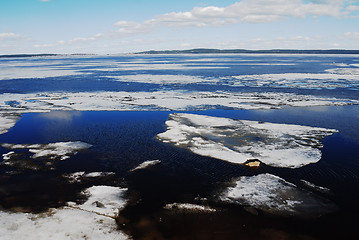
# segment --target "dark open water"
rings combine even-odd
[[[359,212],[358,202],[359,192],[359,118],[359,106],[334,107],[287,108],[280,110],[210,110],[192,113],[241,119],[324,127],[338,129],[340,132],[324,139],[323,158],[317,163],[296,169],[274,168],[264,165],[254,170],[243,166],[193,154],[188,151],[160,142],[155,138],[158,133],[165,131],[165,122],[171,112],[76,112],[30,113],[24,114],[20,121],[7,133],[0,136],[0,143],[44,143],[66,141],[82,141],[94,145],[89,149],[81,152],[67,160],[58,162],[56,170],[25,171],[20,174],[9,174],[11,167],[0,167],[2,190],[6,192],[6,196],[0,196],[0,204],[7,208],[21,207],[26,210],[41,211],[49,207],[59,207],[67,201],[76,201],[80,190],[93,185],[104,184],[129,187],[130,204],[123,212],[119,224],[128,223],[123,230],[139,238],[149,234],[166,239],[176,239],[197,237],[203,239],[235,239],[276,238],[282,236],[296,237],[300,239],[318,238],[323,239],[353,235],[357,232],[351,228]],[[247,175],[255,175],[261,173],[272,173],[300,186],[306,188],[299,180],[303,179],[330,189],[333,193],[322,196],[338,205],[338,212],[315,219],[304,220],[284,217],[275,217],[264,214],[257,216],[250,214],[238,206],[222,205],[214,201],[214,197],[227,182],[236,177]],[[207,213],[197,214],[189,213],[169,214],[161,208],[166,204],[177,202],[185,202],[200,203],[197,198],[208,198],[205,203],[224,210],[211,214]],[[117,175],[94,180],[89,180],[76,184],[68,184],[61,176],[65,173],[77,172],[110,171]],[[134,172],[128,172],[143,161],[159,159],[161,163],[148,169]],[[10,151],[0,147],[0,154]],[[142,220],[146,222],[147,230],[141,225]]]

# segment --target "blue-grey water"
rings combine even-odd
[[[238,236],[244,239],[270,238],[305,239],[334,239],[358,235],[353,227],[359,212],[359,105],[344,106],[289,107],[267,110],[233,110],[211,109],[191,113],[245,120],[251,120],[337,129],[339,132],[323,139],[322,158],[319,162],[296,169],[278,168],[263,166],[253,169],[212,158],[200,156],[180,148],[156,140],[156,135],[166,130],[165,122],[172,111],[71,111],[40,113],[24,113],[14,127],[7,133],[0,135],[0,143],[45,143],[71,141],[88,142],[92,147],[73,156],[67,160],[57,162],[54,170],[45,169],[40,171],[20,170],[4,165],[0,165],[0,206],[6,209],[20,207],[34,211],[42,211],[47,208],[61,206],[64,202],[77,200],[79,191],[95,184],[104,184],[128,187],[133,204],[123,211],[131,226],[125,231],[141,238],[144,234],[138,224],[142,218],[156,223],[152,228],[168,239],[208,239],[209,233],[215,239],[234,239]],[[9,78],[0,80],[0,93],[92,92],[101,91],[125,91],[129,92],[167,90],[249,92],[283,92],[359,100],[359,81],[339,79],[337,85],[324,84],[315,88],[306,85],[311,79],[303,79],[303,87],[289,83],[279,84],[275,81],[262,85],[247,81],[235,85],[233,76],[249,75],[298,73],[315,74],[326,74],[328,69],[338,68],[350,71],[354,77],[358,75],[359,58],[355,56],[317,55],[125,55],[120,56],[53,57],[43,58],[0,59],[0,70],[11,67],[24,71],[30,68],[74,71],[77,75],[72,75],[37,78]],[[176,217],[163,215],[160,208],[167,203],[193,201],[197,196],[210,199],[222,185],[234,178],[246,175],[255,175],[261,173],[270,173],[281,177],[306,189],[300,179],[331,189],[331,194],[320,196],[335,203],[339,207],[337,212],[312,220],[292,219],[262,215],[256,216],[233,206],[220,213],[205,217],[184,214]],[[224,79],[215,84],[190,83],[186,84],[162,84],[114,81],[116,76],[138,74],[191,76]],[[114,176],[73,185],[67,184],[61,175],[79,171],[92,172],[96,171],[115,172]],[[158,159],[162,162],[146,171],[129,172],[143,161]],[[194,223],[192,228],[188,222],[200,220],[204,224]],[[8,149],[0,147],[0,154],[8,153]],[[257,235],[256,227],[268,235]],[[166,219],[167,223],[156,222],[159,217]],[[248,227],[239,231],[238,224]],[[128,65],[141,65],[131,69]],[[203,232],[209,226],[208,235]],[[181,66],[173,68],[175,64]]]

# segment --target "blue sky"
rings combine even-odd
[[[151,50],[200,48],[198,47],[229,49],[234,48],[257,49],[330,49],[336,48],[345,49],[359,49],[359,1],[343,0],[245,0],[238,1],[222,0],[183,0],[179,1],[161,0],[6,0],[0,0],[0,54],[31,53],[90,53],[111,54]]]

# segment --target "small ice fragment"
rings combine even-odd
[[[188,203],[173,203],[171,204],[166,204],[164,208],[168,210],[184,210],[188,211],[205,212],[215,212],[216,210],[216,209],[206,206],[194,204]]]
[[[10,152],[3,154],[2,155],[4,161],[9,160],[10,160],[11,156],[15,154],[15,152],[14,151],[10,151]]]
[[[86,172],[80,171],[82,172],[78,172],[67,174],[63,174],[63,177],[67,179],[69,182],[70,183],[81,182],[81,179],[85,173]]]
[[[324,193],[329,193],[331,190],[327,188],[320,186],[318,186],[308,181],[304,180],[300,180],[304,185],[315,191],[321,192]]]
[[[104,177],[114,175],[116,174],[113,172],[93,172],[85,174],[86,173],[82,171],[80,172],[71,173],[67,174],[63,174],[62,176],[68,180],[70,184],[71,183],[80,182],[85,178],[93,178]]]
[[[90,172],[92,173],[88,173],[83,176],[85,177],[92,178],[101,177],[113,175],[115,175],[115,173],[113,172]]]
[[[155,165],[160,163],[162,161],[158,160],[150,160],[146,161],[140,164],[135,168],[129,171],[135,171],[141,169],[147,168],[147,167]]]

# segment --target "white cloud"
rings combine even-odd
[[[290,17],[303,18],[307,16],[323,16],[340,17],[349,15],[351,11],[357,10],[357,6],[350,6],[345,8],[345,0],[321,0],[306,2],[299,0],[242,0],[226,7],[218,7],[214,6],[204,7],[194,7],[191,11],[183,12],[172,12],[163,14],[141,23],[122,21],[115,23],[114,26],[119,28],[118,32],[124,34],[129,34],[149,31],[151,29],[157,26],[180,27],[192,26],[193,27],[218,26],[236,23],[260,23],[277,21]]]
[[[130,21],[120,21],[113,24],[115,29],[105,33],[101,33],[88,37],[79,37],[64,41],[60,41],[50,44],[38,44],[34,46],[40,48],[66,46],[66,45],[83,46],[88,43],[99,41],[110,41],[114,39],[124,39],[143,34],[152,33],[156,30],[160,31],[162,27],[174,28],[174,29],[190,27],[194,28],[212,26],[220,26],[232,24],[251,23],[262,23],[284,21],[290,18],[304,18],[310,16],[326,16],[339,18],[346,17],[354,17],[349,14],[357,11],[358,7],[353,5],[353,1],[349,0],[313,0],[309,1],[299,0],[242,0],[225,7],[212,6],[200,7],[195,7],[189,11],[164,13],[142,22]],[[303,43],[310,42],[311,39],[299,36],[291,39],[279,39],[275,41],[282,41],[284,47],[290,47],[295,44],[303,45]],[[354,36],[345,36],[348,38]]]
[[[22,38],[21,36],[12,32],[7,32],[9,33],[0,33],[0,41],[9,40],[13,40]]]
[[[353,5],[351,5],[346,8],[348,11],[359,11],[359,6]]]
[[[347,32],[344,34],[344,38],[346,39],[353,40],[359,40],[359,32]]]

